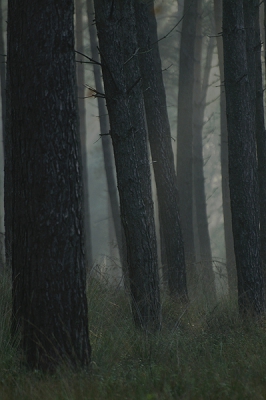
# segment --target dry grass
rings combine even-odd
[[[165,294],[163,298],[163,326],[161,332],[154,335],[147,335],[135,330],[131,319],[129,302],[122,291],[95,279],[91,280],[88,290],[90,325],[90,338],[93,350],[91,373],[85,372],[76,373],[62,368],[53,376],[43,375],[38,371],[30,372],[22,369],[19,365],[19,357],[15,344],[11,342],[9,331],[11,297],[9,277],[2,276],[0,290],[0,400],[23,400],[34,399],[38,400],[133,399],[139,400],[204,399],[266,399],[266,324],[249,321],[242,322],[238,316],[236,306],[221,301],[214,310],[208,311],[194,303],[187,307],[173,303]]]

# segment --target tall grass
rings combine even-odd
[[[130,312],[130,303],[122,290],[110,285],[104,281],[92,278],[88,287],[88,294],[90,325],[90,338],[93,349],[91,371],[75,372],[62,368],[52,376],[42,374],[38,371],[28,372],[20,366],[16,343],[12,343],[10,336],[11,290],[9,276],[1,275],[0,289],[0,400],[20,400],[37,399],[44,400],[127,399],[150,400],[193,399],[266,399],[266,326],[263,322],[243,321],[239,318],[235,305],[222,301],[212,310],[207,310],[196,302],[186,306],[174,303],[166,294],[162,294],[162,311],[163,321],[162,330],[155,334],[146,334],[134,329]]]

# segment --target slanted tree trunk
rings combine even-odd
[[[264,288],[260,255],[259,210],[259,201],[258,178],[255,135],[255,109],[252,103],[252,92],[248,74],[246,30],[244,23],[243,0],[223,0],[223,26],[224,60],[225,85],[228,134],[229,164],[229,179],[232,215],[232,222],[238,281],[238,299],[240,312],[244,313],[248,311],[255,314],[264,313],[265,307]]]
[[[128,270],[126,258],[126,246],[124,233],[121,226],[120,209],[117,191],[117,185],[115,177],[115,172],[114,159],[111,138],[108,134],[110,129],[109,124],[109,120],[104,98],[99,95],[97,97],[99,116],[101,137],[105,171],[112,215],[119,252],[120,260],[122,266],[124,285],[127,289],[129,288],[128,275]],[[100,60],[97,45],[98,45],[96,28],[93,23],[94,19],[94,13],[93,0],[87,0],[87,9],[89,28],[91,54],[91,58],[98,63]],[[103,93],[103,88],[100,65],[94,63],[93,68],[95,84],[95,88],[98,93]]]
[[[224,69],[222,36],[220,34],[222,30],[222,0],[214,0],[214,8],[215,22],[217,34],[217,41],[218,55],[220,74],[220,118],[221,140],[221,163],[222,185],[222,202],[224,221],[224,235],[225,241],[226,263],[226,267],[228,278],[229,298],[235,298],[237,290],[237,282],[236,265],[234,249],[234,244],[232,228],[232,219],[230,199],[229,180],[228,151],[228,138],[226,114],[226,102],[224,84]]]
[[[193,162],[194,190],[196,213],[196,219],[198,232],[201,264],[202,284],[204,294],[209,304],[214,304],[216,300],[215,278],[212,263],[212,256],[210,238],[208,225],[207,208],[205,190],[204,168],[203,151],[203,140],[202,135],[204,120],[204,113],[206,106],[206,101],[214,44],[214,39],[210,38],[208,45],[205,66],[203,74],[203,79],[201,79],[202,51],[202,1],[198,0],[197,30],[195,51],[194,90],[194,106],[193,119],[194,123],[193,136],[193,153],[194,157]]]
[[[105,92],[111,130],[111,135],[114,151],[121,211],[121,216],[126,238],[132,306],[134,320],[136,325],[145,329],[158,329],[160,325],[160,306],[159,283],[157,255],[153,206],[151,190],[151,181],[144,116],[142,91],[138,59],[134,54],[137,48],[137,43],[133,0],[121,1],[96,0],[94,3]]]
[[[77,74],[78,104],[79,116],[79,126],[81,142],[81,147],[83,174],[84,208],[84,216],[85,238],[85,251],[86,267],[88,271],[93,267],[93,262],[91,236],[91,222],[90,213],[89,190],[88,164],[87,161],[87,142],[86,119],[86,114],[84,92],[85,87],[84,84],[84,64],[80,61],[76,66]],[[84,53],[83,38],[83,11],[82,0],[76,0],[75,14],[76,18],[76,50],[81,53]],[[79,60],[82,57],[78,56]]]
[[[63,361],[73,367],[89,365],[90,347],[88,336],[88,329],[83,230],[81,162],[77,122],[77,99],[76,92],[73,19],[74,5],[72,0],[47,1],[42,0],[36,1],[25,0],[22,14],[20,0],[10,0],[8,6],[8,56],[7,60],[8,88],[7,92],[9,111],[6,145],[7,149],[5,161],[8,173],[6,179],[11,177],[12,187],[11,195],[7,193],[6,202],[11,201],[12,214],[8,215],[6,228],[12,235],[11,251],[13,282],[13,326],[19,330],[26,363],[31,369],[52,370]]]
[[[168,285],[171,294],[182,300],[187,300],[186,270],[185,262],[184,247],[182,235],[178,207],[178,195],[177,178],[175,172],[174,159],[171,141],[171,137],[170,126],[168,118],[165,91],[163,81],[161,63],[158,45],[157,28],[153,2],[146,3],[135,1],[135,7],[139,53],[139,59],[142,82],[142,86],[144,98],[151,153],[157,192],[160,220],[165,248],[168,271]]]
[[[181,41],[180,45],[179,76],[178,109],[177,132],[177,171],[179,194],[179,200],[181,223],[183,234],[185,250],[185,256],[188,267],[188,280],[193,282],[195,275],[193,266],[195,262],[195,253],[193,223],[193,164],[192,144],[193,134],[193,93],[194,71],[194,53],[196,33],[197,0],[195,0],[192,4],[190,0],[184,0],[184,17],[182,25]]]

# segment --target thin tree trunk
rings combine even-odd
[[[188,278],[189,282],[194,280],[195,248],[194,243],[193,220],[193,153],[192,149],[193,129],[193,93],[194,71],[194,53],[196,33],[197,0],[192,3],[191,0],[184,0],[184,15],[181,38],[180,49],[179,83],[178,102],[177,139],[177,171],[179,194],[179,200],[181,223],[183,234],[185,250],[185,256],[187,264]]]
[[[201,0],[198,0],[197,33],[195,51],[195,69],[194,74],[195,78],[194,93],[194,110],[193,119],[194,123],[193,136],[193,140],[194,160],[193,164],[194,180],[194,191],[196,211],[196,217],[199,241],[202,275],[202,283],[205,296],[209,304],[214,304],[216,300],[215,278],[212,263],[212,256],[210,238],[208,226],[207,207],[206,203],[203,154],[203,142],[202,133],[204,121],[204,112],[206,105],[206,101],[214,44],[214,39],[210,38],[207,49],[207,53],[202,82],[201,80],[202,48],[202,7]]]
[[[252,94],[251,85],[248,78],[248,68],[246,46],[246,32],[244,23],[243,0],[223,0],[223,32],[224,54],[224,64],[228,134],[229,164],[229,180],[231,199],[232,221],[238,280],[238,298],[240,313],[250,312],[256,314],[264,313],[265,307],[264,288],[260,255],[259,206],[259,194],[255,134],[255,110],[252,103]]]
[[[81,142],[83,177],[84,205],[84,217],[85,239],[85,251],[86,267],[88,271],[92,268],[93,264],[91,234],[91,221],[90,214],[89,191],[88,163],[87,160],[87,142],[86,119],[86,114],[84,94],[84,64],[80,62],[76,66],[77,76],[78,102],[79,118],[79,126]],[[83,12],[82,0],[75,0],[76,2],[75,14],[76,18],[76,50],[81,53],[84,53],[83,38]]]
[[[220,118],[221,140],[221,162],[222,184],[222,195],[224,223],[225,250],[226,254],[226,267],[228,279],[229,296],[233,299],[235,298],[237,291],[237,282],[236,265],[234,249],[234,242],[232,228],[232,219],[230,199],[229,180],[228,153],[228,138],[226,114],[226,102],[224,86],[224,68],[223,53],[222,36],[219,35],[222,30],[222,0],[214,0],[214,9],[216,30],[218,35],[217,39],[218,56],[220,72],[220,83],[221,87],[220,94]]]
[[[13,285],[13,328],[18,328],[27,365],[32,369],[53,370],[61,363],[66,363],[72,367],[88,366],[90,356],[90,346],[88,338],[88,324],[82,214],[82,187],[80,146],[77,125],[77,106],[74,43],[74,26],[73,22],[74,2],[69,0],[51,1],[24,1],[24,13],[21,12],[21,2],[17,0],[10,0],[8,6],[8,25],[7,92],[9,111],[7,130],[6,151],[5,160],[9,179],[11,174],[12,192],[5,199],[6,204],[11,201],[11,213],[6,220],[11,225],[6,228],[12,235],[11,250]]]
[[[178,197],[177,178],[175,172],[174,159],[171,141],[171,137],[170,126],[168,118],[165,91],[163,81],[161,63],[158,45],[157,30],[157,25],[154,10],[153,1],[149,5],[135,0],[135,9],[137,25],[137,30],[139,50],[139,58],[146,115],[155,180],[156,184],[160,218],[168,268],[168,286],[171,294],[182,300],[187,300],[186,270],[185,262],[184,247],[182,235],[178,207]]]
[[[133,315],[136,326],[156,330],[160,328],[160,304],[159,281],[156,242],[153,204],[152,200],[150,168],[149,164],[143,105],[138,60],[134,55],[137,48],[137,43],[133,0],[123,1],[95,0],[94,5],[99,42],[103,76],[107,106],[110,120],[111,134],[114,150],[119,194],[120,198],[121,216],[126,238]]]
[[[115,172],[114,159],[111,138],[108,134],[110,129],[109,124],[109,120],[104,98],[97,96],[98,108],[99,112],[100,130],[102,135],[101,140],[104,159],[104,164],[107,182],[108,191],[115,231],[118,247],[120,260],[123,273],[124,285],[127,290],[129,288],[128,275],[128,268],[126,258],[126,251],[125,236],[121,224],[120,209],[117,190],[117,185],[115,177]],[[91,56],[94,61],[99,62],[100,60],[97,47],[97,34],[94,24],[93,26],[94,14],[93,0],[87,0],[87,9],[89,29]],[[103,88],[100,65],[93,64],[93,68],[95,83],[95,88],[99,93],[103,93]]]

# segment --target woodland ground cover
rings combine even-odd
[[[243,321],[239,318],[236,305],[228,303],[223,298],[213,310],[207,310],[203,303],[193,302],[188,306],[183,306],[174,302],[166,295],[162,294],[162,330],[155,334],[147,334],[137,331],[133,324],[130,311],[130,304],[123,291],[99,279],[91,279],[88,288],[90,328],[90,338],[93,351],[91,371],[74,372],[62,366],[54,375],[45,375],[38,371],[28,372],[21,364],[21,356],[18,350],[16,341],[12,340],[10,334],[11,298],[11,284],[9,275],[1,275],[0,294],[0,400],[22,400],[33,399],[44,400],[127,399],[150,400],[193,399],[266,399],[266,323],[262,320],[256,322],[249,320]]]

